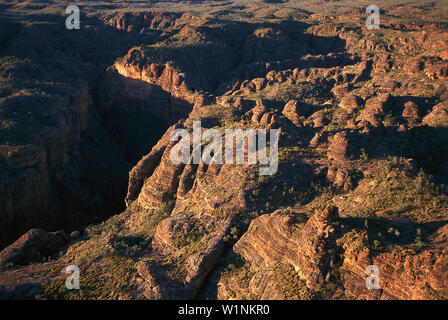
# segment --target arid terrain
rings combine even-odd
[[[0,251],[0,299],[444,299],[448,299],[448,9],[447,1],[308,1],[263,1],[119,2],[86,1],[74,3],[54,0],[0,1]],[[170,157],[173,130],[185,128],[192,134],[194,121],[200,120],[203,129],[254,129],[279,130],[278,171],[272,175],[260,175],[257,164],[174,164]],[[81,8],[80,29],[67,29],[65,8],[73,3]],[[71,264],[80,270],[80,290],[66,290],[66,269]],[[366,28],[366,8],[373,3],[380,8],[380,29]],[[367,267],[379,268],[379,288],[366,287]]]

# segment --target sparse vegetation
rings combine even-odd
[[[292,265],[280,262],[278,262],[273,266],[274,273],[274,277],[279,288],[281,293],[284,295],[285,299],[302,300],[309,300],[313,299],[315,295],[312,290],[308,288],[303,280],[301,280],[299,275],[294,269]]]

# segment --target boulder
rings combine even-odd
[[[344,108],[353,109],[359,109],[363,102],[362,98],[359,97],[355,95],[345,95],[341,100],[341,101],[339,104],[340,107]]]
[[[405,118],[409,118],[414,120],[418,120],[420,119],[420,115],[418,106],[415,102],[411,101],[409,101],[404,104],[404,110],[403,108],[402,116]]]
[[[430,113],[424,117],[422,123],[429,126],[436,127],[448,127],[448,100],[445,100],[435,105]]]

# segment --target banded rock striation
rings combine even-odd
[[[118,39],[117,48],[104,62],[97,74],[90,73],[72,99],[57,94],[44,115],[57,123],[44,125],[45,119],[33,114],[38,124],[31,138],[0,146],[1,189],[0,218],[16,233],[24,233],[41,219],[82,219],[85,212],[106,213],[112,216],[101,223],[82,228],[77,237],[33,229],[1,252],[0,298],[71,299],[446,299],[448,196],[446,101],[446,31],[431,6],[418,6],[415,24],[402,22],[403,5],[385,5],[382,35],[365,29],[364,7],[333,3],[324,4],[339,14],[326,15],[307,3],[308,13],[293,4],[200,4],[206,12],[183,9],[173,13],[152,9],[102,14],[92,10],[89,38],[100,40],[96,33]],[[203,128],[224,132],[228,129],[278,129],[278,171],[270,176],[260,175],[259,165],[195,162],[173,164],[170,155],[177,142],[170,139],[174,129],[184,129],[192,138],[194,121],[200,120]],[[49,45],[20,44],[30,48],[29,61],[17,61],[2,56],[1,76],[14,81],[32,71],[37,79],[44,79],[37,66],[49,67],[33,54],[51,53]],[[9,134],[14,111],[27,94],[5,86],[6,97],[0,100],[1,112],[7,111],[0,133]],[[83,293],[66,291],[64,268],[73,263],[81,269]],[[367,290],[365,269],[376,264],[380,272],[380,289]],[[90,44],[79,52],[90,68],[100,57],[89,52]],[[164,124],[159,136],[154,123]],[[446,7],[436,5],[440,14],[446,14]],[[129,169],[127,193],[123,179]],[[156,137],[153,144],[146,140],[152,132]],[[8,30],[10,39],[20,30]],[[123,205],[118,215],[116,202]],[[61,228],[57,222],[50,230]]]

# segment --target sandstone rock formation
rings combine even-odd
[[[447,55],[448,34],[442,20],[448,16],[447,8],[437,2],[429,4],[407,4],[414,10],[413,23],[407,22],[408,6],[383,4],[381,33],[366,29],[363,4],[341,2],[272,4],[203,2],[192,4],[170,2],[170,13],[164,3],[109,3],[107,12],[91,2],[84,5],[83,27],[75,32],[60,27],[60,19],[47,12],[60,11],[55,4],[31,6],[9,1],[0,15],[0,228],[0,299],[443,299],[447,299],[448,150]],[[208,141],[194,142],[195,134],[201,137],[207,128],[222,135],[229,130],[266,130],[267,135],[277,129],[278,144],[269,139],[266,150],[258,149],[258,160],[264,151],[273,156],[278,145],[278,159],[273,159],[275,174],[262,175],[263,164],[220,162],[219,151],[208,149]],[[173,162],[170,154],[179,148],[170,136],[178,128],[189,138],[187,161]],[[82,293],[65,289],[66,265],[77,265],[82,275]],[[367,268],[377,265],[380,275],[380,289],[367,289]],[[250,146],[242,142],[243,155],[247,161]],[[210,158],[205,157],[193,162],[195,151]],[[201,121],[201,130],[197,132],[196,121]]]
[[[404,104],[404,108],[402,114],[403,117],[413,119],[411,120],[418,121],[420,118],[420,114],[418,106],[415,102],[411,101],[409,101]]]
[[[448,125],[448,101],[443,101],[433,107],[431,112],[423,118],[423,119],[422,123],[427,125],[436,127],[438,126],[447,127]]]
[[[3,269],[7,264],[16,265],[25,265],[31,262],[37,262],[55,253],[61,247],[68,243],[69,237],[62,231],[51,233],[38,229],[32,229],[25,234],[12,244],[0,252],[0,265]]]
[[[338,161],[344,161],[352,156],[350,148],[349,135],[348,131],[344,131],[338,133],[331,138],[329,148],[328,146],[327,156],[331,159]]]

